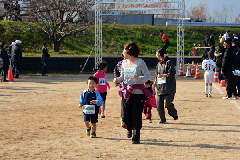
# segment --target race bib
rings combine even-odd
[[[95,105],[84,105],[83,109],[83,113],[88,114],[95,114]]]
[[[106,85],[106,79],[104,78],[99,78],[99,84],[102,85]]]
[[[157,84],[162,84],[166,83],[166,77],[162,77],[164,78],[157,78]]]
[[[127,68],[125,69],[124,70],[124,79],[125,83],[129,84],[135,82],[135,81],[132,77],[134,74],[135,76],[136,70],[135,68]]]

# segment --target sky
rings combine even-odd
[[[222,9],[220,8],[224,5],[227,5],[232,6],[232,17],[235,17],[232,19],[236,20],[234,19],[236,18],[239,13],[240,15],[240,0],[185,0],[185,9],[187,10],[191,8],[191,4],[192,6],[193,7],[201,3],[202,4],[206,4],[208,9],[209,9],[209,12],[213,12],[217,9]]]

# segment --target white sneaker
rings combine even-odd
[[[223,99],[232,99],[232,97],[230,97],[230,98],[226,96],[227,97],[223,97]]]
[[[234,96],[233,99],[238,99],[238,96]]]

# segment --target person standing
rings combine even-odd
[[[13,42],[12,43],[9,47],[8,46],[10,55],[13,53],[11,53],[12,51],[12,47],[17,43]]]
[[[206,35],[205,39],[203,43],[205,46],[205,47],[209,47],[209,43],[210,37],[208,33],[204,34]],[[210,49],[208,48],[206,48],[204,52],[205,53],[209,52]]]
[[[124,108],[123,115],[124,113],[124,122],[126,123],[127,127],[127,137],[130,138],[132,137],[132,144],[139,144],[140,142],[140,131],[142,127],[142,113],[144,104],[145,96],[148,97],[152,96],[151,92],[144,87],[144,82],[150,79],[150,73],[146,64],[142,59],[138,57],[139,53],[140,53],[140,49],[136,43],[132,42],[129,42],[124,45],[124,49],[123,54],[125,59],[127,59],[122,62],[122,67],[121,76],[118,78],[114,78],[113,82],[115,83],[119,83],[123,82],[122,88],[118,90],[118,94],[122,97],[122,108]]]
[[[50,56],[48,53],[48,48],[47,50],[48,44],[45,40],[45,42],[43,44],[41,57],[42,63],[42,76],[47,76],[46,72],[47,60]]]
[[[165,100],[165,106],[168,110],[169,115],[173,117],[175,121],[176,120],[178,119],[177,111],[174,106],[173,102],[175,93],[176,93],[176,81],[175,77],[176,71],[173,64],[165,50],[161,48],[159,48],[156,52],[156,57],[160,60],[156,67],[156,76],[153,88],[153,92],[155,91],[155,87],[157,87],[157,110],[161,120],[160,120],[159,124],[163,124],[166,123],[165,113],[164,108],[164,98]]]
[[[215,46],[215,41],[214,37],[216,36],[216,32],[215,34],[214,32],[210,38],[209,42],[210,46],[213,45]]]
[[[18,78],[19,76],[20,65],[20,61],[22,58],[22,53],[20,45],[22,42],[20,40],[16,40],[15,43],[16,43],[12,48],[11,54],[12,58],[13,70],[12,70],[14,78]]]
[[[236,52],[237,54],[237,48],[232,46],[231,42],[232,43],[230,38],[228,38],[224,43],[224,48],[226,48],[223,59],[221,73],[223,76],[226,82],[226,86],[227,96],[222,98],[225,99],[232,99],[232,93],[233,93],[235,97],[233,98],[237,98],[237,94],[235,82],[235,77],[232,71],[233,71],[238,68],[237,63],[237,57]]]
[[[225,34],[223,36],[226,41],[229,37],[230,31],[230,30],[227,30]]]
[[[164,46],[162,48],[166,50],[170,44],[170,41],[166,35],[163,31],[164,30],[160,30],[160,34],[162,37],[163,43],[164,41]]]
[[[223,80],[221,73],[222,64],[222,60],[224,53],[225,50],[221,44],[219,45],[218,45],[216,50],[214,54],[214,58],[213,61],[215,62],[216,66],[216,70],[218,73],[218,80],[220,84],[221,80]]]
[[[10,62],[9,63],[9,58],[11,58],[11,56],[7,54],[7,51],[5,50],[6,46],[5,42],[0,42],[0,69],[2,69],[1,74],[1,81],[6,82],[8,82],[8,80],[6,80],[6,74],[7,74]]]

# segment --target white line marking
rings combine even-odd
[[[232,103],[240,110],[240,108],[237,103],[236,101],[232,100],[229,101]],[[212,83],[215,88],[216,89],[222,94],[224,95],[224,93],[213,83]]]

